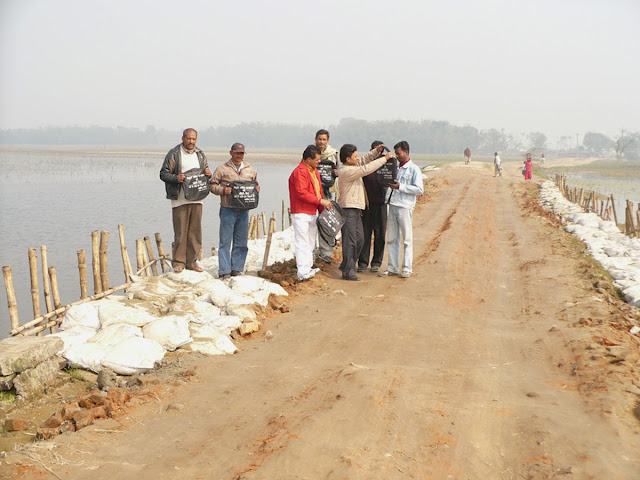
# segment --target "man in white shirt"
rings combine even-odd
[[[408,142],[400,141],[394,147],[395,155],[399,163],[397,179],[394,183],[388,184],[389,190],[387,197],[389,208],[387,219],[388,267],[386,271],[379,274],[380,276],[399,275],[403,278],[411,277],[412,269],[413,250],[412,243],[412,217],[416,202],[416,197],[424,192],[422,173],[419,167],[412,162],[409,155],[410,148]],[[403,248],[403,259],[401,272],[399,263],[401,241]]]
[[[175,272],[181,272],[185,268],[199,272],[203,271],[202,267],[196,263],[202,244],[202,237],[201,224],[203,200],[186,200],[184,192],[183,183],[186,177],[185,172],[194,169],[198,169],[210,178],[212,174],[208,166],[205,154],[196,146],[197,138],[197,131],[191,127],[183,131],[182,143],[170,150],[166,156],[160,172],[160,178],[165,184],[167,198],[171,200],[174,232],[174,239],[172,253],[172,265]]]

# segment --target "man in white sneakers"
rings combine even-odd
[[[388,266],[386,271],[379,274],[380,276],[399,275],[403,278],[411,277],[413,256],[412,233],[412,217],[416,202],[416,197],[424,192],[422,173],[419,167],[412,162],[409,155],[410,149],[408,142],[400,141],[394,147],[395,155],[399,163],[398,173],[396,181],[388,185],[387,202],[389,206],[387,221]],[[400,271],[400,251],[401,241],[403,248],[403,257],[402,268]]]

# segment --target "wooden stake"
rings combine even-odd
[[[201,261],[204,259],[204,249],[205,248],[201,247],[199,252],[198,255],[198,260]]]
[[[256,227],[254,239],[258,239],[260,236],[260,231],[261,233],[260,226],[260,214],[257,214],[256,219]]]
[[[12,271],[10,266],[3,266],[3,274],[7,299],[7,303],[9,311],[11,328],[12,330],[19,328],[19,319],[15,294],[12,275]]]
[[[57,276],[55,267],[49,267],[49,274],[52,288],[52,292],[54,303],[55,311],[46,315],[50,315],[57,311],[62,307],[58,287],[57,280]],[[55,315],[59,320],[61,316],[60,313]]]
[[[50,286],[48,272],[48,263],[47,246],[41,246],[41,256],[43,280],[43,286],[44,296],[47,313],[52,311],[53,308],[50,290]]]
[[[34,318],[41,316],[40,308],[39,295],[39,290],[37,276],[37,256],[35,248],[29,248],[28,252],[30,272],[31,284],[31,290],[32,302],[33,306]]]
[[[142,268],[145,264],[143,253],[144,249],[144,243],[143,239],[136,239],[136,249],[137,271],[141,271]]]
[[[273,234],[275,230],[276,226],[276,221],[275,217],[270,218],[270,223],[267,238],[264,257],[263,261],[262,270],[264,270],[267,268],[268,260],[269,253]]]
[[[98,293],[102,292],[102,284],[100,276],[99,251],[99,232],[96,230],[91,233],[92,243],[92,265],[94,284],[94,293]]]
[[[610,196],[613,213],[614,221],[617,228],[618,226],[618,222],[617,215],[615,207],[614,197],[612,193]]]
[[[155,236],[156,242],[159,258],[166,258],[166,256],[163,248],[162,241],[160,233],[155,233]],[[163,274],[165,271],[164,262],[160,262],[161,267]]]
[[[282,200],[282,209],[281,226],[281,230],[284,231],[285,229],[285,223],[286,207],[285,200]]]
[[[211,247],[211,255],[212,257],[215,256],[216,249],[214,248],[216,247]]]
[[[261,215],[262,224],[264,235],[266,236],[268,232],[267,229],[266,221],[266,217],[265,212],[262,212]]]
[[[292,208],[288,207],[288,214],[289,226],[292,226],[292,222],[291,209]]]
[[[145,236],[144,239],[147,253],[149,260],[149,261],[154,262],[151,264],[151,268],[153,276],[158,276],[158,272],[154,257],[152,245],[149,236]]]
[[[80,295],[81,299],[87,298],[88,295],[87,288],[86,259],[86,254],[84,248],[77,251],[80,285]]]
[[[102,291],[109,289],[109,284],[107,263],[109,231],[103,230],[100,234],[100,275],[101,279]]]
[[[123,225],[119,224],[118,226],[118,230],[121,250],[121,254],[123,263],[123,267],[125,278],[125,282],[129,281],[129,275],[131,272],[129,268],[129,261],[124,236]]]
[[[128,275],[127,281],[131,281],[130,276],[133,272],[132,266],[130,260],[128,253],[127,247],[125,245],[124,251],[125,249],[127,267]]]

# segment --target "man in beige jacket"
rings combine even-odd
[[[219,278],[226,279],[232,276],[242,275],[244,271],[246,258],[248,251],[248,210],[235,209],[230,207],[230,197],[233,189],[228,183],[240,180],[257,182],[257,172],[249,163],[244,160],[245,148],[242,143],[234,143],[230,151],[231,159],[225,163],[217,167],[210,181],[210,191],[221,197],[218,259],[219,263],[218,272]],[[260,192],[260,186],[256,185],[256,190]]]
[[[339,268],[342,272],[342,279],[356,281],[361,280],[356,274],[356,264],[364,242],[364,238],[361,215],[367,204],[366,192],[362,178],[380,168],[390,158],[395,155],[389,151],[384,157],[376,158],[384,151],[384,144],[380,145],[365,154],[359,159],[356,145],[346,144],[340,148],[340,160],[343,165],[340,170],[339,195],[338,203],[345,212],[346,221],[341,230],[342,238],[342,249],[343,259]]]

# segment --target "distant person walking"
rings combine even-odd
[[[356,145],[346,144],[340,148],[340,160],[343,165],[340,170],[339,195],[338,203],[345,212],[345,222],[341,230],[342,236],[342,253],[343,259],[339,268],[342,272],[342,279],[356,281],[361,280],[356,274],[356,265],[364,243],[364,239],[361,215],[367,204],[364,184],[362,178],[380,168],[388,159],[393,157],[393,153],[389,152],[385,156],[378,158],[383,151],[384,145],[380,144],[359,158]]]
[[[252,181],[257,183],[257,172],[249,163],[244,160],[245,154],[245,146],[241,143],[234,143],[229,151],[231,158],[227,162],[217,167],[210,181],[210,191],[220,197],[219,224],[218,272],[219,278],[223,279],[243,274],[248,250],[248,227],[249,217],[248,210],[242,210],[230,207],[230,197],[232,193],[232,188],[229,184],[234,181]],[[260,192],[260,186],[256,185],[256,190]]]
[[[497,151],[494,154],[494,177],[502,177],[502,166],[501,159]]]
[[[402,141],[394,145],[395,156],[399,162],[398,175],[397,181],[389,185],[389,191],[387,195],[387,202],[389,206],[387,223],[388,269],[379,276],[396,275],[400,274],[401,278],[409,278],[412,272],[413,249],[412,240],[412,218],[417,196],[424,193],[422,174],[419,167],[412,162],[409,155],[410,148],[408,142]],[[403,259],[401,274],[399,268],[401,240],[403,247]]]
[[[165,184],[166,198],[171,200],[174,237],[172,252],[172,265],[175,272],[182,272],[185,267],[198,272],[202,272],[203,268],[196,263],[202,244],[202,234],[201,225],[203,200],[186,200],[185,195],[184,182],[187,177],[186,172],[196,170],[204,174],[207,178],[211,178],[211,172],[208,166],[205,154],[196,146],[197,138],[197,131],[191,127],[183,131],[182,142],[167,153],[160,171],[160,178]]]
[[[541,153],[541,159],[540,159],[542,164],[546,163],[545,162],[545,154],[543,153]]]
[[[315,139],[315,145],[318,149],[321,155],[321,162],[328,162],[331,164],[334,178],[338,176],[338,163],[339,155],[338,151],[329,144],[330,133],[325,129],[321,129],[316,132]],[[328,244],[326,240],[318,235],[318,258],[327,263],[333,263],[332,255],[334,247]],[[323,186],[323,198],[330,200],[335,200],[335,186]]]
[[[319,212],[326,208],[333,208],[330,200],[323,198],[320,176],[317,169],[321,157],[320,150],[314,145],[309,145],[304,151],[299,165],[293,171],[288,180],[292,223],[294,231],[295,254],[298,280],[303,281],[311,278],[320,270],[313,267],[313,252],[316,244],[317,234],[317,227],[316,220]]]
[[[526,157],[525,166],[525,172],[524,179],[527,180],[531,180],[532,176],[532,158],[530,153],[528,153]]]
[[[471,151],[469,147],[467,147],[464,151],[465,165],[469,165],[471,160]]]
[[[362,221],[364,241],[358,260],[357,272],[364,272],[368,268],[370,260],[371,272],[378,272],[382,264],[384,255],[387,220],[387,206],[385,202],[386,185],[382,185],[376,177],[376,171],[363,177],[363,181],[368,202],[362,213]],[[371,150],[384,143],[380,141],[374,141],[371,145]],[[374,238],[373,243],[373,256],[371,256],[371,241],[372,234]]]

